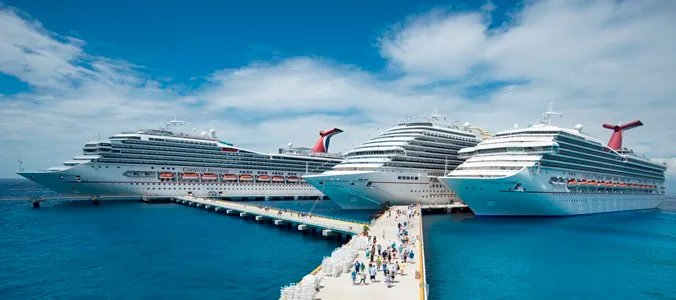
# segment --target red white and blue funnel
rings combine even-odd
[[[340,133],[343,132],[341,129],[335,128],[334,128],[324,131],[320,131],[320,137],[316,144],[315,145],[312,150],[313,153],[327,153],[329,148],[330,139],[332,136]]]

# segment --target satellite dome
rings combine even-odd
[[[216,138],[216,133],[215,129],[210,129],[209,132],[209,136],[212,138]]]
[[[463,128],[466,130],[470,128],[471,124],[472,123],[466,122],[463,124]]]
[[[288,143],[288,147],[291,148],[293,147],[293,143]]]
[[[581,124],[577,124],[576,126],[575,124],[575,129],[579,132],[581,132],[583,128],[583,125]]]
[[[200,136],[204,137],[208,134],[206,132],[202,131],[200,135]]]

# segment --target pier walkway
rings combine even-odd
[[[407,206],[395,206],[375,220],[369,230],[369,235],[377,237],[377,243],[382,245],[384,250],[390,244],[397,240],[398,223],[403,223],[405,219],[409,224],[408,228],[410,241],[408,248],[414,252],[414,258],[404,263],[398,256],[394,261],[400,262],[404,270],[404,275],[398,274],[391,287],[387,287],[382,269],[378,270],[375,282],[371,282],[367,277],[366,284],[354,285],[350,274],[354,267],[336,277],[322,275],[321,266],[309,274],[321,276],[320,287],[315,299],[329,300],[360,299],[368,300],[395,299],[414,299],[427,300],[427,286],[425,276],[424,253],[422,229],[422,218],[421,213],[417,213],[410,220],[403,216],[396,217],[396,209],[407,211]],[[370,259],[366,258],[365,251],[360,251],[357,259],[360,263],[364,262],[369,263]],[[415,208],[416,212],[420,212],[420,206]],[[368,266],[365,271],[368,273]]]
[[[242,217],[252,217],[259,221],[267,220],[279,226],[285,225],[301,231],[320,229],[323,236],[343,235],[348,237],[362,232],[363,226],[369,224],[368,222],[360,222],[344,220],[314,215],[300,215],[298,212],[268,207],[259,207],[258,203],[253,205],[248,204],[244,202],[234,202],[193,197],[192,196],[176,197],[173,201],[179,203],[231,214],[238,214]]]

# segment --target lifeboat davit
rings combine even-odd
[[[174,174],[172,173],[161,173],[159,176],[160,179],[172,179],[174,178]]]
[[[301,179],[299,177],[295,176],[290,176],[289,178],[288,176],[288,181],[291,182],[297,182]]]
[[[196,173],[183,173],[181,176],[182,179],[191,180],[195,180],[199,178],[199,175]]]
[[[236,176],[238,175],[232,174],[226,174],[222,176],[223,180],[230,181],[236,181],[238,177]]]
[[[211,181],[219,179],[217,178],[219,177],[215,174],[209,173],[205,173],[207,174],[202,174],[202,179],[205,180],[209,180]]]
[[[259,181],[265,182],[270,181],[270,176],[266,175],[258,175],[257,178],[258,182]]]
[[[284,176],[273,176],[272,179],[273,182],[284,182],[285,178],[284,180]]]
[[[251,181],[253,180],[253,176],[252,175],[244,174],[239,176],[240,181]]]

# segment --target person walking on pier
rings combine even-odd
[[[361,283],[366,284],[366,273],[362,272],[361,273],[361,279],[359,283],[359,285],[363,284]]]
[[[355,266],[355,272],[359,272],[360,270],[360,264],[358,260],[355,262],[354,268]]]
[[[371,282],[375,282],[376,280],[377,268],[376,270],[375,266],[371,264],[369,270],[370,276],[370,280]]]
[[[356,285],[356,280],[357,272],[353,270],[351,273],[351,276],[353,281],[353,285]]]

